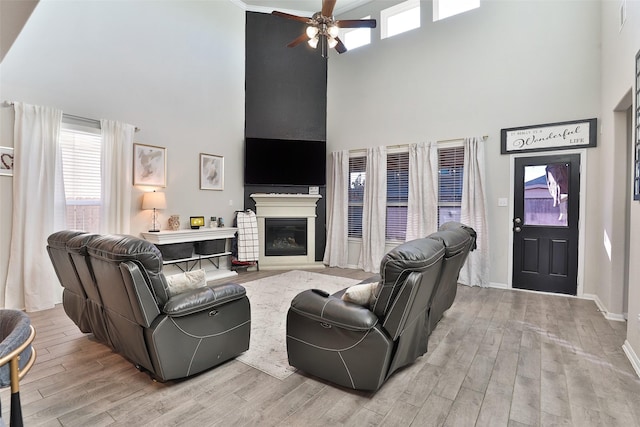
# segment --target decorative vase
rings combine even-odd
[[[169,219],[168,220],[169,228],[174,231],[179,229],[180,225],[180,219],[179,215],[171,215]]]

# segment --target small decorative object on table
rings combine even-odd
[[[216,228],[218,225],[217,221],[217,217],[213,216],[211,217],[210,218],[210,228]]]
[[[169,229],[175,231],[179,229],[180,227],[180,222],[179,215],[171,215],[169,219],[168,220]]]
[[[191,229],[198,229],[202,226],[204,226],[204,217],[202,216],[197,216],[195,217],[190,217],[190,223]]]
[[[218,220],[218,225],[219,227],[223,227],[225,226],[224,224],[224,220],[221,216]]]

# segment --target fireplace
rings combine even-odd
[[[264,244],[265,256],[290,256],[307,255],[307,218],[265,218],[265,235]]]
[[[302,194],[255,193],[250,196],[256,201],[256,213],[258,225],[258,235],[260,244],[259,263],[261,269],[266,269],[324,268],[323,263],[315,261],[315,232],[316,206],[320,195]]]

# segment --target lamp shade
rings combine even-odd
[[[166,209],[166,202],[165,193],[153,191],[154,192],[148,192],[143,194],[142,208],[143,210],[150,209]]]

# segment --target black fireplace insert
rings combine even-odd
[[[294,256],[307,255],[307,218],[265,218],[265,256]]]

